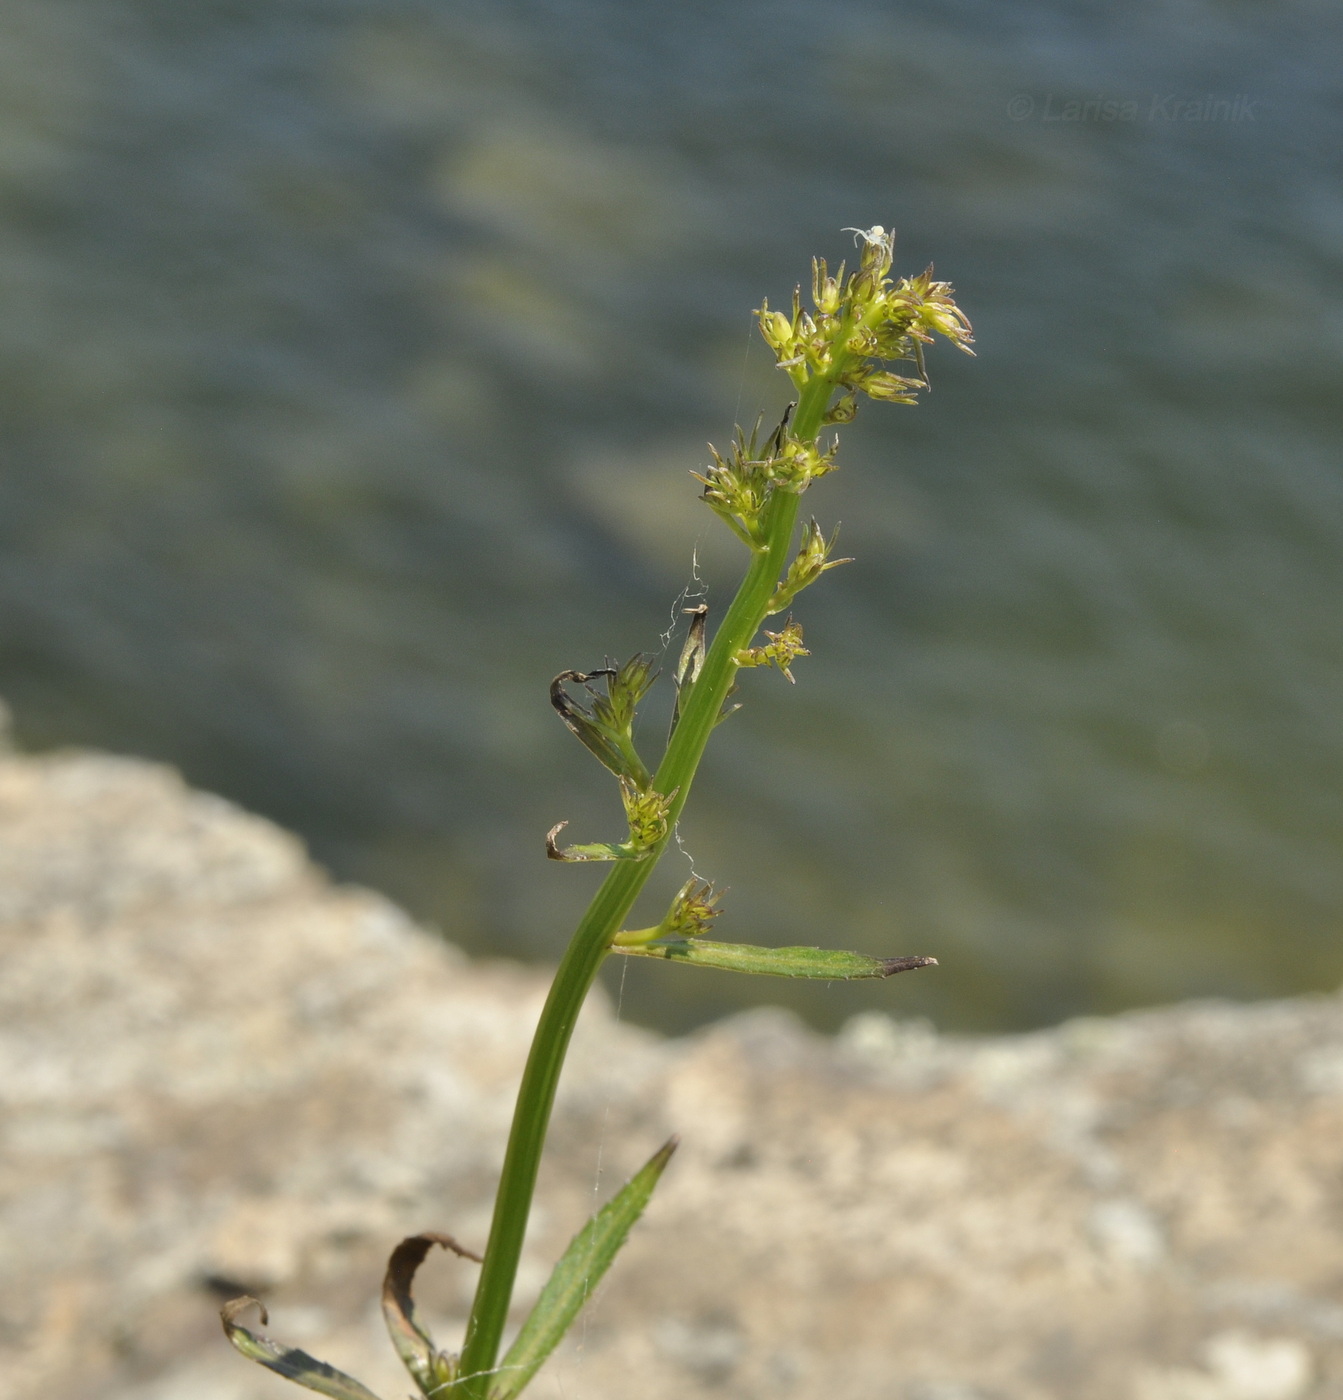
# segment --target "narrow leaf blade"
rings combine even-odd
[[[547,833],[546,842],[547,858],[555,861],[572,862],[643,860],[648,858],[649,851],[635,849],[632,844],[594,843],[560,848],[556,840],[558,833],[568,825],[568,821],[559,823]]]
[[[673,1136],[578,1233],[559,1260],[532,1311],[499,1368],[499,1378],[489,1391],[490,1400],[509,1400],[518,1395],[561,1340],[622,1247],[632,1227],[642,1213],[679,1141]]]
[[[454,1377],[454,1362],[451,1356],[439,1352],[430,1334],[418,1318],[412,1294],[413,1279],[430,1250],[436,1244],[464,1258],[480,1262],[480,1256],[460,1245],[453,1237],[432,1231],[402,1239],[390,1257],[382,1289],[382,1308],[389,1335],[404,1365],[424,1395],[429,1396],[443,1389]]]
[[[285,1346],[267,1337],[254,1333],[237,1323],[236,1317],[251,1305],[258,1308],[263,1326],[268,1324],[268,1315],[264,1306],[255,1298],[245,1296],[230,1301],[220,1310],[225,1336],[242,1355],[288,1379],[336,1400],[380,1400],[377,1396],[354,1378],[298,1349]]]
[[[896,973],[937,964],[937,959],[929,957],[876,958],[853,952],[806,947],[767,948],[697,939],[687,939],[628,946],[614,945],[611,951],[627,955],[655,957],[696,966],[709,967],[752,974],[823,980],[852,980],[888,977]]]

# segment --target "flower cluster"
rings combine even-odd
[[[837,541],[838,529],[827,540],[814,516],[803,533],[798,552],[788,569],[783,580],[777,585],[768,606],[768,616],[783,611],[801,591],[819,578],[825,571],[854,560],[850,558],[831,559],[830,555]]]
[[[648,787],[642,789],[623,776],[618,779],[629,830],[627,841],[619,843],[590,843],[560,848],[556,838],[569,823],[561,821],[546,834],[546,851],[549,859],[567,862],[642,861],[652,856],[668,835],[671,808],[677,792],[664,795]]]
[[[560,849],[555,838],[567,823],[560,823],[547,834],[547,855],[552,859],[570,861],[645,860],[667,836],[669,811],[675,794],[665,796],[652,789],[652,776],[634,746],[633,728],[637,707],[656,677],[651,658],[638,653],[621,667],[609,665],[591,672],[565,671],[556,676],[550,687],[550,702],[566,726],[618,779],[630,832],[625,843],[597,843]],[[590,698],[585,706],[566,687],[570,684],[584,687]],[[605,694],[593,688],[594,681],[605,681]]]
[[[702,882],[693,876],[678,891],[662,921],[655,927],[618,933],[613,943],[619,947],[639,947],[656,941],[679,942],[699,937],[709,932],[721,911],[717,906],[721,896],[709,882]]]
[[[844,422],[852,418],[858,392],[886,401],[912,403],[917,390],[927,386],[922,349],[938,333],[971,355],[972,327],[953,299],[950,284],[934,281],[931,266],[919,276],[892,281],[888,275],[893,258],[894,236],[879,225],[867,230],[853,230],[863,244],[859,269],[846,275],[844,263],[832,276],[824,259],[813,260],[812,311],[802,309],[800,288],[794,292],[791,316],[770,309],[767,301],[757,313],[764,338],[799,391],[816,375],[829,379],[842,394],[831,410],[830,422]],[[884,368],[887,361],[913,361],[919,368],[917,379],[895,374]]]
[[[641,654],[637,654],[621,667],[608,666],[591,672],[565,671],[556,676],[550,687],[551,704],[569,729],[616,776],[641,790],[647,788],[651,780],[649,771],[634,747],[632,731],[637,706],[656,678],[651,659]],[[586,707],[574,698],[565,687],[570,683],[583,686],[591,697]],[[592,683],[600,679],[605,681],[605,695],[592,689]]]
[[[637,858],[648,855],[668,834],[669,814],[675,794],[663,795],[650,788],[641,790],[627,780],[622,779],[620,784],[622,797],[629,826],[631,853]]]
[[[790,617],[781,632],[775,633],[765,630],[764,635],[769,639],[766,645],[745,648],[737,652],[735,659],[739,667],[751,667],[774,664],[790,683],[795,682],[790,667],[795,658],[811,654],[802,644],[802,627]]]
[[[740,427],[736,431],[735,438],[726,458],[710,443],[708,449],[714,461],[701,473],[692,473],[703,485],[702,499],[749,548],[759,550],[764,548],[763,513],[772,487],[771,456],[757,446],[760,419],[756,425],[748,441]]]
[[[758,445],[759,419],[748,440],[738,427],[732,446],[725,457],[710,443],[709,450],[714,462],[701,473],[691,473],[705,486],[700,498],[753,550],[762,551],[765,547],[764,511],[772,491],[777,488],[801,494],[813,480],[835,470],[836,441],[823,449],[818,442],[802,441],[787,434],[787,414],[762,450]]]
[[[911,404],[928,384],[922,348],[940,334],[971,355],[972,327],[953,299],[950,284],[933,280],[932,267],[916,277],[891,280],[894,235],[876,225],[869,230],[854,230],[863,246],[858,269],[847,274],[844,263],[832,276],[825,259],[812,260],[812,310],[803,309],[800,287],[794,292],[791,316],[763,304],[757,313],[761,332],[799,392],[819,376],[833,392],[822,419],[822,426],[839,426],[854,420],[860,393],[879,401]],[[748,439],[740,427],[726,454],[709,445],[713,462],[695,477],[703,484],[702,498],[753,552],[765,550],[765,511],[775,489],[801,493],[814,480],[835,469],[836,440],[823,447],[819,439],[790,434],[788,413],[762,448],[759,442],[759,421]],[[888,367],[891,362],[914,363],[918,375],[900,374]]]

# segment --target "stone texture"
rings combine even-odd
[[[703,1396],[942,1400],[1086,1396],[1099,1400],[1295,1400],[1343,1395],[1343,1000],[1324,998],[1251,1006],[1198,1004],[979,1042],[938,1037],[925,1025],[865,1015],[827,1041],[780,1013],[752,1013],[671,1042],[622,1024],[594,997],[567,1070],[520,1290],[526,1303],[599,1191],[604,1195],[673,1130],[684,1139],[656,1199],[583,1323],[530,1393],[572,1400],[680,1400]],[[0,758],[0,1388],[4,1400],[258,1400],[300,1393],[231,1353],[217,1328],[218,1298],[246,1288],[266,1296],[275,1333],[349,1369],[390,1400],[409,1391],[382,1332],[375,1301],[385,1254],[402,1234],[433,1227],[480,1245],[516,1079],[546,984],[533,970],[468,962],[375,895],[328,885],[291,837],[148,764],[96,755]],[[456,1344],[475,1267],[443,1256],[425,1266],[419,1292],[443,1344]]]

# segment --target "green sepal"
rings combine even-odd
[[[679,1141],[673,1136],[578,1233],[559,1260],[519,1334],[498,1368],[498,1377],[488,1391],[489,1400],[509,1400],[519,1394],[561,1340],[621,1249],[632,1227],[642,1213]]]
[[[763,975],[824,980],[852,980],[880,978],[938,963],[934,957],[877,958],[853,952],[806,947],[765,948],[731,943],[714,942],[698,939],[659,941],[633,945],[613,944],[611,951],[627,955],[652,957],[699,966]]]
[[[243,1296],[227,1302],[221,1310],[221,1319],[226,1336],[241,1354],[289,1380],[337,1400],[380,1400],[375,1394],[354,1378],[296,1348],[290,1348],[249,1330],[236,1322],[236,1317],[248,1307],[255,1306],[260,1314],[262,1325],[268,1325],[268,1313],[261,1301],[249,1296]]]

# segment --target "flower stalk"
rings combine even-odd
[[[952,300],[949,287],[932,281],[931,270],[892,289],[887,282],[894,240],[878,227],[860,234],[864,246],[859,270],[846,284],[843,267],[831,278],[823,259],[813,263],[813,312],[804,312],[795,293],[792,319],[770,312],[767,301],[758,312],[762,333],[799,392],[796,409],[774,437],[769,467],[745,452],[741,437],[728,465],[718,455],[705,483],[705,499],[753,552],[749,568],[705,656],[699,676],[679,698],[679,721],[652,782],[657,791],[673,794],[666,816],[673,827],[689,795],[698,766],[740,667],[781,588],[788,588],[788,566],[802,494],[813,479],[834,469],[834,451],[818,443],[838,394],[846,418],[859,391],[890,398],[894,375],[873,366],[872,360],[919,358],[934,329],[967,350],[971,327]],[[491,1228],[462,1356],[463,1392],[473,1400],[484,1400],[506,1320],[544,1140],[563,1060],[581,1005],[616,935],[666,845],[666,836],[645,862],[618,865],[607,877],[572,938],[543,1010],[521,1085]],[[741,485],[733,496],[715,481],[726,482],[730,469]],[[910,392],[927,382],[906,380]]]
[[[687,637],[674,677],[677,693],[671,733],[662,759],[651,772],[634,745],[635,710],[656,677],[644,656],[589,672],[565,671],[552,682],[551,701],[561,720],[617,779],[629,833],[624,841],[558,846],[559,823],[546,838],[552,860],[613,862],[562,957],[538,1023],[521,1081],[490,1229],[460,1358],[436,1350],[410,1309],[410,1276],[436,1235],[402,1243],[390,1287],[398,1305],[388,1324],[423,1395],[441,1400],[512,1400],[549,1354],[612,1259],[650,1195],[676,1144],[670,1141],[576,1236],[501,1365],[499,1358],[539,1166],[564,1059],[581,1008],[603,961],[612,952],[766,975],[827,978],[885,977],[935,962],[925,957],[884,958],[812,948],[755,948],[705,939],[720,910],[712,886],[693,879],[680,889],[663,921],[651,928],[621,932],[626,918],[665,850],[691,791],[699,764],[743,668],[772,665],[792,682],[791,662],[806,654],[800,624],[792,619],[757,643],[762,625],[842,560],[815,520],[797,531],[802,493],[836,467],[837,438],[821,441],[825,431],[853,420],[859,396],[908,404],[927,383],[922,349],[937,333],[970,354],[971,327],[931,268],[916,278],[890,279],[894,237],[879,227],[854,231],[861,246],[859,266],[850,275],[814,260],[809,310],[795,291],[790,316],[763,305],[757,314],[761,332],[796,389],[796,401],[764,444],[738,429],[732,447],[697,475],[705,502],[750,552],[743,580],[710,641],[705,608],[691,609]],[[342,1400],[369,1396],[359,1383],[304,1355],[245,1332],[231,1304],[224,1321],[231,1340],[247,1355],[307,1386]],[[895,374],[888,362],[912,363],[918,376]]]

